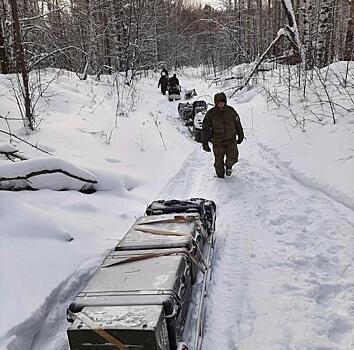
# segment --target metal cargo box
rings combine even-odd
[[[180,255],[184,256],[187,260],[191,269],[192,277],[192,283],[194,283],[197,277],[198,271],[205,271],[204,260],[201,260],[201,256],[199,254],[194,255],[193,251],[188,247],[178,247],[180,248],[162,249],[154,249],[124,250],[120,251],[120,250],[111,252],[109,256],[107,256],[104,262],[107,265],[116,265],[125,263],[129,263],[133,261],[141,261],[152,258],[160,256]]]
[[[199,213],[203,226],[207,230],[209,234],[213,233],[215,229],[216,211],[216,206],[213,201],[202,198],[190,198],[192,199],[180,200],[157,200],[151,203],[146,210],[146,215],[158,215],[172,213],[183,213],[181,212],[190,213],[195,212]]]
[[[138,306],[147,310],[152,306],[160,306],[163,311],[167,329],[169,345],[171,350],[176,348],[181,336],[191,297],[191,272],[187,257],[183,254],[152,257],[148,259],[138,260],[122,263],[121,262],[130,256],[123,252],[115,252],[107,257],[100,268],[89,282],[83,291],[79,293],[69,307],[69,311],[74,313],[87,312],[84,310],[95,310],[96,315],[102,309],[103,320],[108,306],[114,311],[116,306]],[[117,337],[121,336],[122,342],[136,334],[147,343],[148,334],[145,329],[138,329],[134,328],[126,330],[124,337],[120,330],[115,328]],[[70,343],[76,344],[87,339],[80,333],[68,332]],[[154,339],[160,339],[163,326],[156,315],[153,323],[155,327]],[[152,346],[138,348],[148,350],[163,349],[165,348],[154,347],[158,342],[154,340]],[[130,322],[122,315],[118,314],[117,317],[121,317],[128,323]],[[79,347],[71,350],[86,349],[83,347]]]
[[[77,315],[85,320],[87,316],[93,323],[93,327],[102,329],[108,333],[130,350],[136,349],[137,350],[147,349],[152,350],[170,350],[167,328],[164,311],[162,305],[148,305],[146,306],[85,306]],[[67,331],[71,350],[93,350],[95,349],[112,350],[116,349],[110,342],[100,335],[95,332],[85,323],[77,317]]]
[[[208,235],[202,224],[198,213],[183,213],[179,214],[170,214],[147,216],[140,217],[114,249],[117,251],[155,249],[162,249],[185,248],[197,260],[199,264],[203,264],[202,252],[205,243],[208,238]],[[193,276],[195,276],[195,269],[193,269]]]
[[[170,214],[147,216],[140,217],[114,249],[117,251],[139,250],[160,249],[161,250],[182,248],[190,253],[189,258],[192,271],[192,276],[193,282],[195,281],[198,271],[205,268],[202,254],[204,245],[209,237],[202,224],[198,213],[180,213],[179,215],[175,214]]]

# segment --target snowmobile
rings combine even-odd
[[[194,114],[193,123],[193,134],[195,141],[200,142],[202,141],[202,127],[204,118],[207,111],[207,105],[206,101],[202,100],[198,100],[193,102],[193,116]]]
[[[120,242],[106,257],[101,265],[88,283],[74,299],[67,310],[67,319],[71,324],[67,332],[71,350],[79,350],[105,348],[124,350],[132,349],[159,350],[171,350],[190,349],[182,340],[185,322],[193,292],[201,298],[196,306],[198,315],[195,325],[195,337],[193,349],[199,350],[202,344],[205,301],[208,283],[211,277],[211,265],[215,239],[215,227],[216,207],[214,202],[201,198],[192,198],[187,200],[155,201],[149,205],[144,216],[138,218]],[[202,278],[195,283],[197,275]]]
[[[192,104],[188,102],[184,103],[178,103],[178,112],[180,117],[188,128],[191,134],[197,142],[201,142],[202,126],[203,120],[207,111],[207,105],[206,101],[202,100],[196,100]]]
[[[207,102],[203,100],[198,100],[193,102],[193,112],[194,116],[199,112],[208,110],[207,109]]]
[[[178,112],[180,117],[184,122],[186,126],[189,126],[193,124],[193,117],[194,119],[193,112],[193,104],[187,102],[185,103],[179,103],[178,106]]]
[[[202,142],[202,130],[203,122],[206,112],[206,110],[198,112],[195,116],[193,126],[193,130],[194,140],[198,142]]]
[[[168,91],[168,100],[171,101],[176,100],[180,100],[181,98],[181,89],[179,85],[175,85],[173,86],[169,86]]]
[[[184,121],[186,126],[193,126],[196,114],[200,112],[206,112],[207,108],[207,104],[204,100],[200,100],[198,101],[194,101],[192,104],[188,102],[184,103],[179,103],[178,106],[178,111],[179,115],[183,121]]]

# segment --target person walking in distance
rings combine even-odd
[[[174,75],[170,78],[169,79],[169,86],[172,87],[179,86],[179,81],[177,77],[176,78],[176,74],[172,74]]]
[[[165,72],[161,72],[161,76],[158,83],[158,88],[161,87],[161,92],[164,96],[165,95],[168,87],[168,77]]]
[[[167,78],[169,74],[167,69],[164,67],[163,67],[161,72],[161,75],[164,75],[162,73],[164,73],[164,74]]]
[[[203,150],[207,152],[212,152],[209,146],[209,142],[211,142],[213,146],[213,151],[215,159],[214,165],[217,177],[224,178],[224,175],[231,176],[233,165],[238,162],[238,156],[239,154],[237,144],[241,144],[244,138],[244,134],[239,115],[232,107],[227,105],[227,99],[225,94],[221,92],[216,94],[214,97],[215,106],[207,112],[203,121],[202,132],[202,142]]]

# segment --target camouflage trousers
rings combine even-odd
[[[213,144],[213,151],[215,159],[214,166],[218,177],[224,177],[225,172],[225,168],[232,168],[233,165],[238,162],[238,156],[239,154],[237,145],[236,140],[229,140],[227,141],[220,142]]]

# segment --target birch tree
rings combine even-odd
[[[354,47],[353,49],[354,43],[354,0],[349,0],[350,7],[348,20],[348,24],[346,36],[345,49],[345,56],[344,56],[347,61],[353,60],[354,58],[353,51],[354,53]]]
[[[273,41],[281,27],[287,25],[289,36],[284,40],[279,40],[267,52],[267,57],[280,57],[287,52],[291,44],[298,49],[300,59],[306,62],[306,68],[311,68],[314,64],[321,67],[336,59],[351,58],[353,53],[353,0],[220,0],[221,8],[214,8],[210,5],[203,7],[186,0],[50,0],[38,2],[34,0],[17,1],[21,39],[24,46],[24,61],[28,71],[50,66],[67,69],[78,73],[79,78],[84,78],[89,74],[111,73],[117,71],[128,73],[147,68],[162,65],[174,66],[207,64],[213,67],[214,71],[242,63],[256,61]],[[0,0],[0,68],[2,73],[19,71],[21,65],[17,64],[19,51],[15,49],[14,30],[8,25],[13,22],[10,4],[13,0]]]
[[[312,0],[302,0],[302,20],[303,38],[303,42],[304,50],[306,57],[306,69],[308,68],[312,68],[314,62],[313,58],[312,45],[312,34],[311,36],[312,28],[311,22],[312,6]]]
[[[320,68],[328,64],[328,51],[327,46],[329,33],[331,29],[332,23],[330,20],[330,15],[334,5],[334,0],[323,0],[320,2],[320,6],[318,20],[318,27],[316,45],[316,65]]]
[[[16,0],[10,0],[11,9],[12,13],[14,36],[15,46],[16,50],[17,64],[17,69],[21,72],[22,80],[21,91],[24,102],[24,111],[20,108],[23,119],[24,125],[26,129],[34,130],[34,122],[29,84],[29,77],[24,51],[21,28],[18,13],[18,8]]]
[[[6,74],[9,73],[9,59],[6,50],[5,43],[4,30],[5,26],[5,22],[6,21],[2,20],[0,22],[0,73]],[[3,17],[0,16],[2,19]]]

